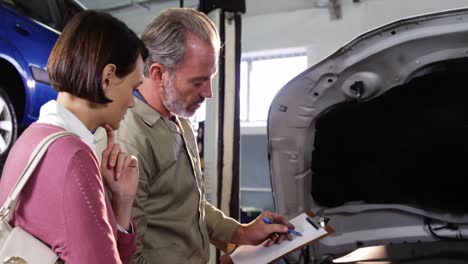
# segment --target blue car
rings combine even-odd
[[[56,97],[56,92],[50,85],[46,67],[49,54],[65,23],[69,17],[84,8],[80,3],[72,0],[0,0],[0,161],[2,165],[10,148],[16,139],[19,133],[38,118],[40,106],[49,100]]]

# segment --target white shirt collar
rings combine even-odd
[[[96,147],[93,135],[79,119],[70,111],[56,101],[52,100],[45,104],[41,107],[39,117],[37,123],[49,124],[61,127],[65,130],[76,134],[96,152]]]

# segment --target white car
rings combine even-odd
[[[468,186],[465,182],[468,177],[468,9],[457,9],[403,19],[368,32],[356,38],[325,59],[294,78],[279,91],[271,104],[268,121],[268,147],[273,194],[276,211],[291,218],[308,209],[331,219],[328,224],[334,230],[333,234],[313,244],[309,249],[311,257],[317,263],[405,263],[468,263]]]

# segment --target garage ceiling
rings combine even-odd
[[[163,10],[167,8],[180,6],[182,0],[77,0],[89,9],[103,10],[109,12],[118,18],[126,22],[128,26],[138,33],[141,33],[146,25]],[[328,8],[333,7],[333,3],[338,4],[343,0],[255,0],[246,0],[246,16],[255,16],[275,13],[290,12],[300,10],[315,8]],[[189,7],[198,8],[199,0],[183,0],[184,7]],[[228,0],[231,1],[239,1],[237,0]],[[360,2],[353,0],[353,2]]]
[[[89,9],[108,10],[112,11],[113,10],[125,9],[133,7],[137,7],[148,8],[152,7],[154,5],[163,5],[180,6],[180,0],[78,0]],[[198,1],[192,0],[188,0],[183,1],[185,6],[189,6],[188,4],[194,3],[193,4],[198,3]]]
[[[272,13],[277,13],[305,9],[327,6],[331,0],[252,0],[245,0],[247,8],[247,15],[258,15]],[[78,0],[89,9],[94,9],[116,11],[120,11],[120,9],[126,9],[136,7],[151,8],[155,6],[180,6],[180,0]],[[183,0],[184,6],[196,8],[201,0]],[[239,1],[237,0],[229,0],[231,1]],[[340,0],[332,0],[336,2]],[[228,0],[222,0],[227,2]]]

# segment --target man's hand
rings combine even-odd
[[[232,237],[231,242],[240,245],[257,245],[263,243],[266,239],[268,242],[264,245],[269,246],[276,244],[280,244],[284,239],[292,240],[292,235],[288,233],[288,228],[294,229],[293,225],[283,217],[271,212],[266,211],[261,214],[256,219],[251,222],[247,224],[243,224],[237,228]],[[264,223],[262,219],[263,217],[267,217],[272,220],[273,224],[268,224]]]
[[[107,187],[110,191],[112,196],[111,200],[113,209],[118,223],[123,227],[128,229],[130,222],[131,209],[136,193],[138,185],[138,160],[133,156],[121,151],[119,145],[114,143],[114,132],[110,125],[106,124],[105,127],[107,135],[107,148],[102,152],[101,172]]]

